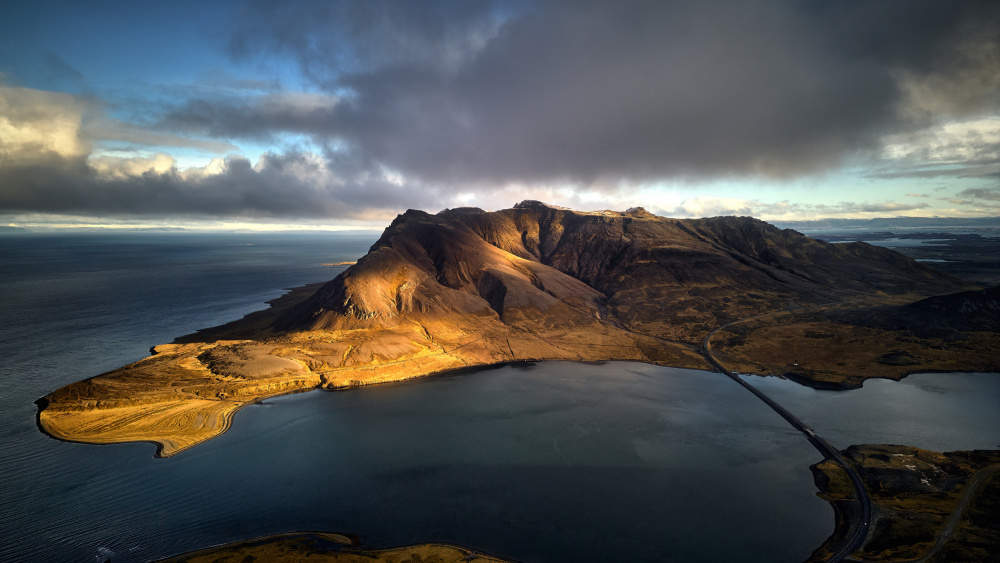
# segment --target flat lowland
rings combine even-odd
[[[822,385],[852,387],[865,377],[898,377],[918,369],[994,370],[1000,349],[996,333],[996,296],[890,250],[862,243],[830,244],[744,216],[681,220],[655,216],[638,207],[624,212],[578,212],[529,201],[496,213],[468,207],[432,214],[410,210],[396,218],[366,255],[327,284],[301,289],[272,304],[272,309],[156,347],[151,358],[60,388],[39,400],[39,426],[60,439],[96,443],[148,441],[158,444],[160,456],[173,455],[226,431],[236,410],[267,397],[319,388],[340,389],[417,377],[459,368],[525,360],[632,360],[679,367],[712,369],[699,350],[704,337],[720,326],[712,349],[723,362],[743,370],[793,376]],[[985,319],[971,324],[942,324],[938,332],[918,332],[932,318],[948,318],[952,309],[964,311],[970,301],[983,307],[960,317]],[[928,298],[947,294],[959,296],[927,305]],[[807,312],[834,317],[804,317]]]

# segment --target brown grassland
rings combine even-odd
[[[842,453],[860,475],[875,505],[874,523],[866,542],[852,557],[867,561],[893,562],[910,561],[990,561],[1000,543],[1000,472],[1000,451],[984,451],[940,453],[906,446],[884,445],[852,446]],[[844,470],[832,460],[826,460],[812,467],[821,496],[843,512],[855,492]],[[815,552],[811,560],[824,561],[830,554],[825,545]]]

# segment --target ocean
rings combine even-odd
[[[155,459],[153,444],[86,445],[56,441],[37,430],[35,400],[58,387],[139,360],[153,345],[260,310],[287,288],[331,279],[344,268],[323,265],[362,257],[376,236],[328,233],[88,233],[82,234],[0,234],[0,389],[0,561],[146,561],[225,542],[294,530],[324,530],[357,534],[369,546],[389,546],[442,540],[522,561],[665,561],[801,561],[833,531],[833,511],[816,493],[808,467],[821,459],[803,437],[745,390],[720,374],[623,362],[591,364],[548,362],[463,371],[407,382],[332,393],[319,391],[276,398],[240,411],[228,433],[172,458]],[[963,447],[995,448],[997,377],[960,374],[950,379],[910,379],[903,394],[876,384],[849,393],[817,392],[780,380],[751,378],[843,448],[857,440],[887,439],[936,445],[964,435]],[[938,423],[916,424],[933,405],[946,405],[947,434]],[[887,412],[885,396],[900,397]]]

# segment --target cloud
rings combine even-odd
[[[22,165],[0,167],[0,209],[10,212],[125,214],[220,216],[264,218],[391,218],[400,205],[434,209],[442,197],[430,189],[417,191],[408,186],[400,186],[384,177],[366,176],[362,178],[345,176],[320,155],[309,153],[265,154],[256,164],[238,156],[216,161],[203,168],[177,170],[172,158],[162,154],[152,158],[120,159],[102,156],[89,162],[82,158],[70,159],[55,157]]]
[[[91,158],[87,160],[87,165],[95,172],[97,177],[101,177],[119,180],[124,180],[131,176],[138,176],[149,173],[164,174],[171,172],[176,168],[174,159],[168,155],[162,153],[158,153],[152,157],[138,157],[126,158],[107,156]],[[207,168],[213,171],[219,171],[219,166],[214,160]]]
[[[22,88],[0,87],[0,210],[8,212],[73,213],[151,215],[178,214],[212,216],[312,218],[389,218],[400,205],[434,208],[443,197],[436,190],[401,181],[392,171],[355,160],[352,155],[331,150],[323,154],[304,151],[264,154],[255,164],[240,156],[217,157],[203,167],[179,169],[174,158],[164,153],[126,158],[92,154],[91,140],[114,139],[139,143],[210,149],[228,149],[229,144],[148,132],[129,124],[106,118],[97,104],[75,96]],[[321,104],[309,97],[285,96],[281,103],[299,108],[314,108]],[[85,122],[103,125],[86,130]]]
[[[884,162],[882,166],[892,170],[869,173],[868,177],[876,178],[967,177],[981,177],[993,175],[1000,170],[1000,117],[990,116],[960,121],[954,121],[887,137],[883,152]]]
[[[404,207],[438,208],[463,202],[497,208],[529,196],[581,208],[624,201],[652,186],[681,183],[689,187],[722,179],[763,180],[769,185],[859,163],[871,178],[996,177],[1000,172],[1000,44],[1000,4],[988,1],[953,3],[930,1],[747,2],[538,0],[329,2],[246,2],[237,6],[226,34],[231,55],[286,77],[291,60],[311,91],[290,91],[279,81],[216,73],[197,83],[164,86],[151,98],[112,107],[96,98],[0,86],[0,209],[53,212],[335,217],[384,216]],[[663,204],[672,215],[738,214],[762,215],[898,213],[928,209],[928,204],[885,201],[811,205],[706,196]],[[236,154],[238,144],[283,143],[303,139],[299,146],[266,153],[255,162]],[[53,53],[44,62],[61,80],[84,86],[84,76]],[[214,158],[203,167],[179,168],[173,148]],[[108,141],[138,147],[131,158],[121,149]],[[970,193],[962,201],[993,201]]]
[[[283,132],[290,132],[316,135],[326,139],[335,138],[337,133],[332,115],[339,101],[338,97],[315,93],[283,92],[256,96],[217,99],[209,97],[196,97],[170,109],[157,125],[158,129],[179,131],[189,134],[197,134],[219,137],[258,139],[270,139]]]
[[[977,200],[991,202],[1000,202],[1000,188],[971,188],[960,191],[957,195],[963,197],[973,200]]]
[[[51,80],[67,82],[80,89],[85,91],[88,89],[85,77],[76,69],[61,57],[52,52],[48,52],[42,55],[42,64]]]
[[[979,114],[984,110],[996,110],[1000,94],[1000,37],[996,32],[997,21],[993,12],[993,17],[975,18],[961,22],[958,32],[960,38],[930,56],[930,69],[904,69],[900,71],[901,85],[904,92],[905,109],[912,118],[934,121],[940,120],[941,116],[962,117]]]
[[[928,203],[907,203],[887,201],[881,202],[841,202],[837,204],[808,204],[792,202],[786,200],[769,203],[754,199],[728,198],[719,198],[708,196],[700,196],[685,200],[675,207],[659,210],[662,214],[673,217],[707,217],[723,215],[736,215],[760,217],[769,220],[788,220],[824,217],[864,217],[872,214],[893,215],[930,208]]]
[[[55,156],[62,157],[78,157],[89,153],[90,145],[78,136],[83,114],[92,108],[92,103],[68,94],[41,91],[25,88],[0,86],[0,166],[9,164],[30,162]]]
[[[760,216],[765,206],[762,202],[755,200],[749,200],[737,198],[721,198],[706,196],[686,199],[675,207],[664,211],[667,216],[674,217],[709,217],[723,215],[735,215],[746,216],[753,215]]]
[[[239,150],[237,146],[228,142],[199,138],[195,138],[157,132],[144,127],[114,119],[103,117],[86,122],[80,132],[81,138],[91,141],[120,141],[125,143],[161,147],[193,148],[216,154],[223,154]]]
[[[455,69],[467,63],[496,34],[504,14],[528,11],[524,2],[426,0],[418,3],[386,0],[310,2],[304,1],[278,4],[265,0],[245,2],[240,12],[233,17],[236,26],[230,38],[229,51],[240,59],[277,54],[293,57],[305,76],[318,84],[335,87],[342,74],[365,72],[391,67],[417,67]]]
[[[595,186],[612,177],[640,181],[658,177],[752,175],[782,178],[828,169],[862,154],[879,154],[884,135],[928,127],[928,112],[965,116],[999,107],[995,89],[990,86],[998,68],[996,37],[985,33],[998,23],[999,7],[992,3],[886,2],[837,2],[814,5],[788,2],[540,2],[508,8],[476,3],[393,4],[388,2],[257,5],[243,13],[232,50],[245,56],[292,56],[316,85],[341,98],[336,105],[304,122],[299,113],[268,120],[245,103],[191,104],[170,116],[179,123],[186,114],[209,124],[216,134],[254,135],[254,123],[337,139],[367,157],[424,181],[461,187],[469,182],[518,183],[571,181]],[[958,79],[972,87],[959,91],[946,85]]]
[[[842,202],[839,207],[840,209],[839,213],[896,213],[904,211],[910,211],[928,208],[930,204],[924,203],[883,202],[877,203],[860,203]]]

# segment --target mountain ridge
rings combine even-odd
[[[711,301],[722,301],[737,314],[758,313],[774,308],[770,303],[793,300],[814,303],[839,298],[851,292],[922,293],[927,295],[966,288],[962,283],[892,251],[863,243],[834,245],[745,216],[684,220],[657,217],[638,207],[625,212],[577,212],[528,200],[505,210],[490,212],[475,208],[446,209],[435,215],[411,209],[397,217],[364,257],[302,305],[279,320],[275,328],[280,331],[372,326],[405,315],[482,314],[487,306],[501,316],[510,308],[547,308],[558,300],[587,315],[600,315],[601,306],[624,321],[640,321],[647,317],[628,312],[638,292],[649,293],[648,299],[686,304],[682,309],[717,310],[719,319],[730,319]],[[697,343],[703,334],[689,330],[684,340]]]

